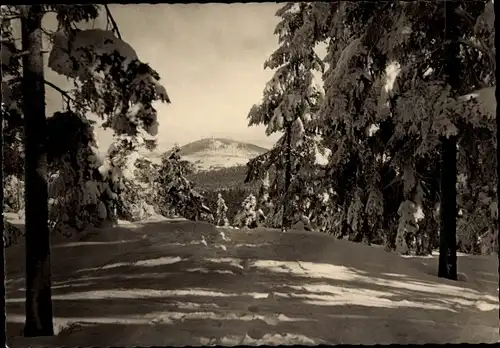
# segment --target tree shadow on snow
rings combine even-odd
[[[57,326],[62,328],[57,340],[58,347],[76,342],[80,345],[139,345],[278,344],[337,344],[481,342],[496,338],[497,310],[485,310],[495,305],[488,296],[479,302],[481,294],[465,287],[427,275],[416,268],[407,266],[411,261],[372,247],[335,240],[326,235],[310,233],[282,233],[271,230],[224,230],[222,234],[212,225],[181,221],[148,223],[134,229],[116,228],[83,241],[56,245],[52,247],[54,318]],[[19,282],[10,281],[8,285],[7,311],[8,315],[8,336],[18,335],[24,311],[24,290]],[[9,279],[18,279],[20,275],[10,271]],[[48,339],[43,341],[44,347],[52,342]]]

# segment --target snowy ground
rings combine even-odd
[[[495,257],[459,257],[460,282],[436,278],[437,258],[403,258],[378,248],[336,240],[318,233],[291,231],[283,234],[275,230],[218,230],[209,224],[184,221],[167,221],[159,219],[148,223],[124,225],[88,235],[83,240],[55,241],[52,251],[53,277],[53,297],[56,337],[28,339],[19,337],[24,319],[23,246],[7,249],[8,280],[7,284],[8,334],[10,347],[193,345],[282,344],[337,344],[498,342],[497,262]]]

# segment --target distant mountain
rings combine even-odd
[[[223,138],[207,138],[192,142],[181,147],[180,155],[184,159],[189,161],[194,164],[198,171],[202,171],[213,170],[238,166],[245,166],[249,160],[268,151],[267,149],[256,145]]]
[[[243,151],[258,153],[265,153],[268,149],[252,144],[228,139],[220,138],[205,138],[187,144],[181,147],[181,151],[183,155],[193,155],[199,152],[204,151],[208,149],[215,150],[223,150],[227,152],[228,149],[238,149],[240,152]]]

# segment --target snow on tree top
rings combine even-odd
[[[152,104],[156,101],[170,102],[165,88],[158,82],[160,78],[157,72],[144,63],[140,62],[135,51],[128,43],[116,37],[113,32],[100,29],[88,29],[90,30],[58,31],[53,35],[54,43],[49,58],[49,67],[56,72],[65,76],[73,78],[82,83],[81,88],[74,91],[76,99],[82,98],[89,99],[88,90],[94,91],[90,94],[90,99],[86,104],[87,112],[91,112],[107,120],[101,126],[105,128],[111,127],[116,134],[126,134],[136,136],[141,128],[154,137],[158,131],[157,113]]]
[[[137,53],[129,44],[115,36],[113,32],[100,29],[89,29],[76,32],[70,39],[68,34],[61,30],[58,31],[53,34],[54,45],[49,56],[49,67],[58,73],[67,76],[80,77],[84,75],[95,60],[95,55],[90,62],[87,53],[91,52],[96,55],[111,54],[117,51],[125,60],[124,64],[127,64],[134,60],[138,59]],[[74,62],[80,63],[78,71],[75,76],[74,66]],[[85,61],[88,64],[80,64]]]

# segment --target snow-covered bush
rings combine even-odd
[[[245,198],[241,205],[241,209],[236,215],[234,221],[234,225],[237,227],[243,227],[254,228],[258,226],[259,218],[259,213],[257,209],[257,201],[256,197],[252,194]]]

